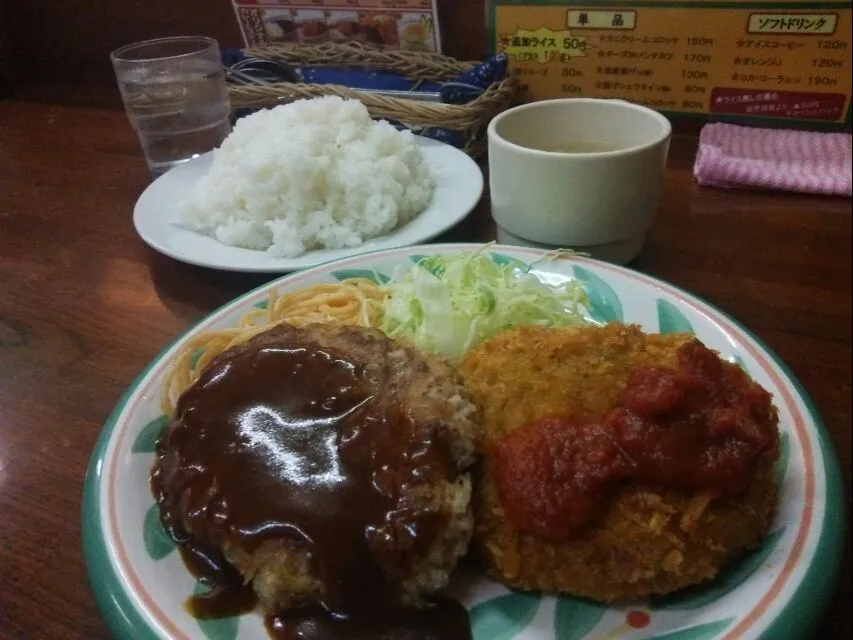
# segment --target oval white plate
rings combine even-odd
[[[482,194],[484,182],[481,170],[469,156],[451,145],[419,136],[414,136],[437,183],[433,198],[426,210],[407,224],[383,236],[371,239],[356,248],[314,250],[294,258],[275,258],[262,251],[229,246],[210,237],[174,225],[178,204],[187,197],[192,186],[208,171],[213,159],[213,152],[206,153],[163,174],[145,189],[135,204],[133,220],[136,230],[145,243],[161,253],[186,263],[222,270],[246,272],[290,272],[371,251],[408,246],[428,240],[446,231],[465,218],[476,205]]]
[[[582,258],[540,263],[535,272],[549,282],[580,279],[590,295],[591,314],[597,319],[638,323],[648,332],[691,331],[726,358],[739,363],[772,394],[779,410],[782,445],[777,472],[780,482],[780,504],[771,532],[758,550],[742,558],[714,582],[665,598],[608,608],[584,600],[515,593],[481,575],[454,576],[453,591],[470,610],[474,640],[564,640],[629,638],[650,640],[765,639],[803,638],[818,620],[837,573],[842,547],[843,502],[838,464],[820,421],[808,398],[781,362],[735,321],[710,305],[672,286],[630,270]],[[185,341],[202,330],[234,326],[243,314],[264,304],[272,287],[281,294],[315,284],[374,272],[389,275],[399,266],[409,267],[421,256],[476,248],[453,244],[412,247],[373,253],[322,266],[278,280],[241,297],[208,316],[165,349],[132,383],[105,425],[92,457],[84,491],[83,534],[88,573],[102,612],[117,637],[225,640],[267,638],[259,614],[206,622],[193,619],[181,605],[196,586],[162,528],[148,481],[155,441],[165,422],[157,399],[170,359]],[[529,263],[544,256],[541,250],[496,246],[489,249],[497,261],[518,260]]]

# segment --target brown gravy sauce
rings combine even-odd
[[[362,367],[331,350],[315,346],[293,345],[258,339],[221,355],[180,399],[175,416],[158,444],[158,457],[150,479],[165,526],[181,548],[186,565],[210,591],[190,599],[187,606],[198,617],[229,616],[252,609],[256,597],[221,551],[224,544],[252,553],[267,541],[284,541],[311,554],[313,570],[324,586],[319,604],[267,617],[267,628],[275,638],[344,638],[459,639],[471,637],[465,610],[459,605],[440,600],[431,608],[419,610],[398,607],[400,588],[411,558],[429,547],[444,525],[439,515],[405,504],[412,487],[450,476],[454,472],[448,444],[432,429],[419,426],[385,400],[368,382]]]
[[[278,640],[471,640],[471,634],[467,611],[458,601],[447,598],[440,598],[435,601],[432,607],[423,609],[386,608],[366,611],[340,620],[328,615],[322,607],[314,606],[298,609],[283,616],[268,616],[266,627],[271,636]]]

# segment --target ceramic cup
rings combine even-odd
[[[621,100],[591,99],[558,99],[531,103],[507,110],[493,119],[488,128],[488,148],[492,215],[503,238],[516,238],[519,244],[533,244],[574,249],[611,262],[627,263],[639,253],[656,212],[672,128],[667,118],[653,110]]]

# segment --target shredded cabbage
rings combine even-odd
[[[507,329],[522,325],[534,325],[551,327],[577,325],[589,322],[580,306],[588,303],[586,294],[576,281],[567,281],[556,286],[543,283],[531,271],[531,267],[519,261],[510,261],[500,265],[485,248],[477,251],[426,257],[405,272],[398,271],[384,287],[388,295],[383,305],[381,330],[391,338],[406,338],[418,348],[438,353],[454,359],[482,341]]]

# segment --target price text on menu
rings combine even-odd
[[[511,71],[525,84],[533,98],[581,97],[622,98],[665,112],[726,115],[736,118],[768,118],[837,123],[850,122],[851,74],[851,2],[737,2],[644,0],[616,5],[610,0],[573,4],[560,0],[539,0],[530,3],[517,0],[493,0],[488,14],[495,50],[509,54]]]

